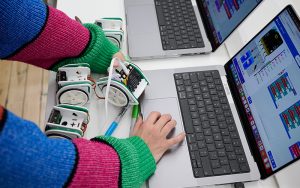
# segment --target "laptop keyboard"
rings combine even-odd
[[[162,46],[164,50],[188,49],[191,48],[199,48],[204,47],[204,43],[200,31],[194,9],[190,0],[154,0],[156,9],[159,26],[160,33],[161,37]]]
[[[206,71],[182,73],[178,73],[174,74],[177,91],[186,134],[190,157],[194,175],[195,178],[242,173],[249,172],[250,170],[232,114],[224,89],[219,72],[215,70],[211,71]]]

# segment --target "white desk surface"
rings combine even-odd
[[[189,56],[177,58],[161,59],[138,61],[134,62],[141,68],[144,70],[161,69],[213,65],[223,65],[244,45],[261,29],[284,7],[288,4],[292,4],[300,16],[300,0],[264,0],[260,6],[242,23],[216,52],[205,55]],[[57,8],[61,10],[73,19],[77,15],[84,23],[88,22],[92,23],[97,19],[104,17],[121,17],[125,21],[124,4],[124,0],[58,0],[57,4]],[[267,187],[294,188],[299,187],[300,183],[299,173],[300,165],[300,161],[299,161],[279,172],[275,175],[267,179],[254,182],[245,183],[246,188]],[[105,130],[109,123],[117,112],[117,109],[110,107],[110,117],[105,124],[104,118],[103,101],[96,101],[90,106],[91,120],[86,136],[88,138],[96,136],[100,134]],[[125,125],[130,124],[130,109],[116,131],[114,135],[118,137],[127,137],[129,134],[129,127]],[[49,82],[49,92],[46,118],[47,116],[48,118],[51,107],[54,103],[55,91],[55,74],[51,74]],[[217,188],[234,187],[231,185],[220,185],[218,186],[206,186],[209,187],[219,187]],[[125,40],[123,51],[126,55],[127,50]],[[96,125],[103,125],[102,127]]]

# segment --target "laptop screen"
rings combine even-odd
[[[213,34],[212,38],[215,46],[219,46],[247,16],[262,0],[212,0],[201,0],[202,6],[204,9],[205,15],[208,19],[208,24]]]
[[[300,55],[300,22],[292,8],[289,6],[278,15],[236,55],[232,59],[226,66],[227,73],[231,74],[232,81],[237,95],[239,95],[240,109],[243,105],[243,116],[248,120],[247,124],[253,140],[256,145],[257,154],[261,158],[260,162],[264,169],[265,175],[268,176],[272,174],[276,171],[300,157]]]

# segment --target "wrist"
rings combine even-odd
[[[104,33],[99,26],[98,26],[94,24],[84,24],[85,27],[89,30],[90,34],[90,40],[85,50],[76,58],[71,58],[61,61],[54,66],[53,65],[52,70],[57,71],[59,67],[69,64],[83,63],[87,63],[90,64],[92,72],[101,73],[106,73],[107,69],[110,65],[111,60],[114,54],[118,52],[119,48],[117,47],[111,42],[107,39]]]
[[[142,139],[138,137],[131,137],[127,139],[116,139],[118,138],[100,136],[95,138],[94,140],[105,142],[111,145],[117,152],[120,158],[121,162],[122,183],[122,187],[138,187],[153,174],[156,168],[156,164],[154,159],[148,147]]]

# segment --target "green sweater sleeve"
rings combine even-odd
[[[110,65],[111,60],[114,54],[118,52],[119,48],[117,47],[111,42],[106,38],[104,33],[100,27],[94,24],[84,24],[84,25],[90,32],[90,40],[88,45],[86,49],[82,53],[79,57],[66,59],[57,63],[53,68],[52,66],[52,70],[57,71],[59,67],[63,66],[67,64],[80,63],[86,63],[90,64],[90,65],[92,72],[101,73],[106,73],[107,69]]]
[[[125,139],[119,139],[112,137],[108,137],[100,136],[93,139],[99,141],[104,142],[112,146],[117,152],[120,158],[121,162],[121,178],[123,188],[129,188],[140,187],[154,172],[156,168],[156,163],[148,147],[142,139],[138,137],[132,137]]]

